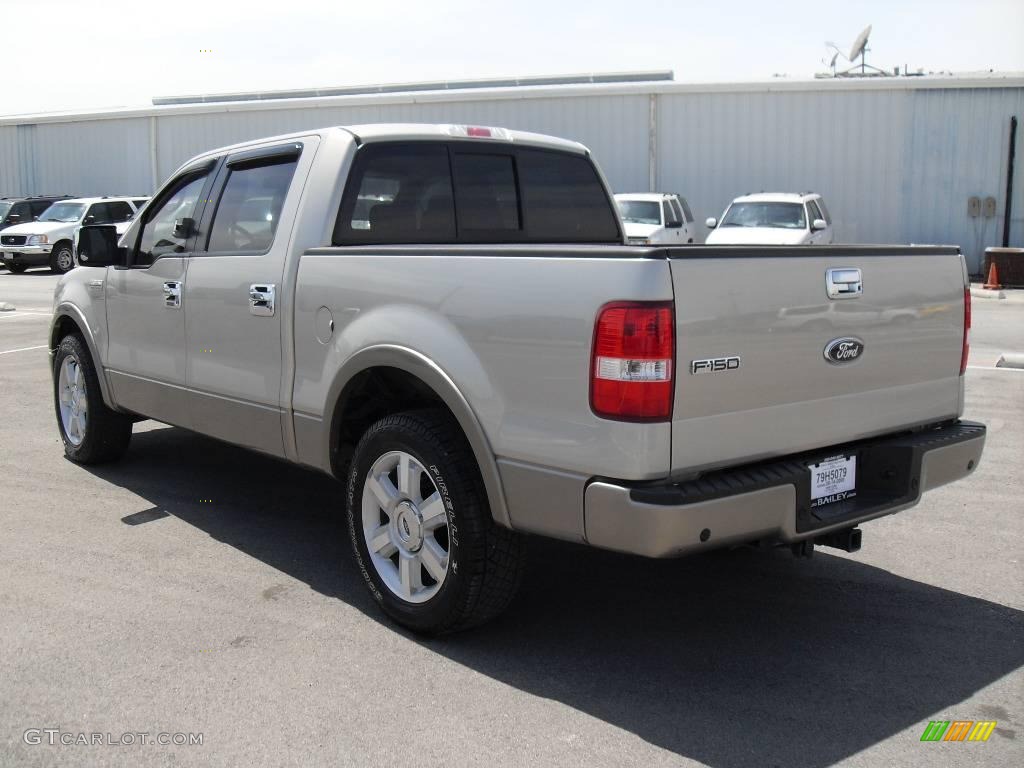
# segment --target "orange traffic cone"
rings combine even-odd
[[[1002,288],[998,280],[998,273],[995,261],[993,260],[990,265],[986,282],[983,286],[983,288],[997,290]]]

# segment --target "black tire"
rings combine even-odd
[[[373,598],[392,619],[411,630],[424,634],[438,635],[462,630],[484,623],[504,610],[519,589],[523,567],[523,537],[494,523],[478,466],[462,431],[449,414],[440,410],[423,410],[400,413],[383,418],[368,428],[355,450],[348,479],[346,512],[350,539],[359,568]],[[402,599],[387,586],[369,556],[363,529],[362,498],[367,475],[377,459],[392,451],[405,451],[417,460],[445,502],[448,530],[448,568],[438,592],[425,602],[415,603]]]
[[[50,254],[50,268],[53,273],[59,274],[63,274],[74,268],[74,262],[72,244],[66,241],[61,241],[55,245]],[[66,268],[61,266],[61,262],[65,262]]]
[[[64,444],[65,454],[69,459],[81,464],[95,464],[113,461],[121,458],[129,446],[133,422],[130,416],[111,410],[103,401],[96,369],[84,340],[77,334],[70,334],[61,341],[54,360],[53,379],[54,403],[58,429]],[[77,444],[67,433],[61,411],[61,387],[60,374],[64,361],[73,356],[84,378],[87,415],[84,436]]]
[[[21,274],[25,272],[27,267],[24,265],[9,264],[11,265],[7,265],[7,269],[13,274]]]

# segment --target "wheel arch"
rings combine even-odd
[[[113,401],[106,375],[106,371],[98,351],[92,331],[84,315],[78,308],[71,304],[62,304],[57,307],[51,323],[48,346],[51,359],[51,374],[53,368],[52,361],[58,347],[63,339],[73,333],[78,333],[84,340],[96,369],[102,396],[105,403],[108,407],[116,409],[116,405]]]
[[[482,476],[493,519],[501,526],[512,528],[497,463],[483,427],[469,403],[456,384],[437,364],[417,351],[395,345],[379,345],[362,350],[348,359],[334,379],[326,400],[333,405],[325,414],[326,456],[325,466],[329,467],[336,477],[343,477],[356,442],[369,424],[389,413],[421,407],[441,406],[451,413],[467,439]],[[373,397],[365,397],[372,391]]]

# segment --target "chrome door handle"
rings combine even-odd
[[[856,298],[862,295],[863,286],[860,268],[835,268],[826,270],[826,284],[827,294],[830,299],[841,299]]]
[[[258,316],[273,316],[275,313],[275,285],[271,284],[251,284],[249,291],[249,296],[250,310],[251,314]]]
[[[166,308],[177,309],[181,308],[181,299],[182,283],[179,281],[169,281],[163,283],[163,288],[164,304]]]

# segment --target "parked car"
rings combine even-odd
[[[20,223],[33,221],[47,209],[54,201],[71,197],[69,195],[58,196],[8,197],[0,198],[0,231]],[[0,258],[0,266],[3,266],[3,262]]]
[[[695,236],[695,227],[693,217],[685,198],[675,194],[659,193],[627,193],[614,196],[624,226],[628,244],[633,245],[670,245],[693,244]]]
[[[129,220],[134,214],[138,206],[135,201],[144,198],[120,197],[62,199],[53,203],[35,220],[10,227],[0,232],[0,246],[4,265],[13,273],[20,273],[33,266],[49,266],[53,272],[65,273],[74,267],[74,236],[79,227],[84,224],[115,224]]]
[[[820,194],[809,193],[760,193],[738,197],[728,206],[720,221],[712,217],[707,219],[706,224],[711,231],[706,239],[706,244],[725,245],[824,245],[833,243],[833,231],[831,217]]]
[[[57,425],[67,458],[86,464],[118,459],[129,447],[133,421],[148,417],[321,470],[346,483],[337,490],[353,554],[373,599],[395,620],[419,632],[440,633],[476,625],[501,611],[516,591],[523,565],[521,533],[533,533],[651,557],[674,556],[749,542],[784,543],[807,555],[816,543],[853,551],[860,545],[859,523],[912,507],[923,492],[973,472],[982,454],[986,427],[961,420],[969,312],[965,262],[956,247],[908,247],[779,248],[744,259],[736,250],[704,246],[627,248],[612,198],[587,149],[571,141],[495,128],[400,124],[331,128],[254,141],[204,153],[180,167],[118,241],[113,226],[83,227],[78,268],[57,281],[50,334]],[[835,335],[808,327],[772,326],[781,308],[836,303],[868,313]],[[898,328],[873,322],[875,314],[894,308],[940,305],[950,312],[916,314]]]

